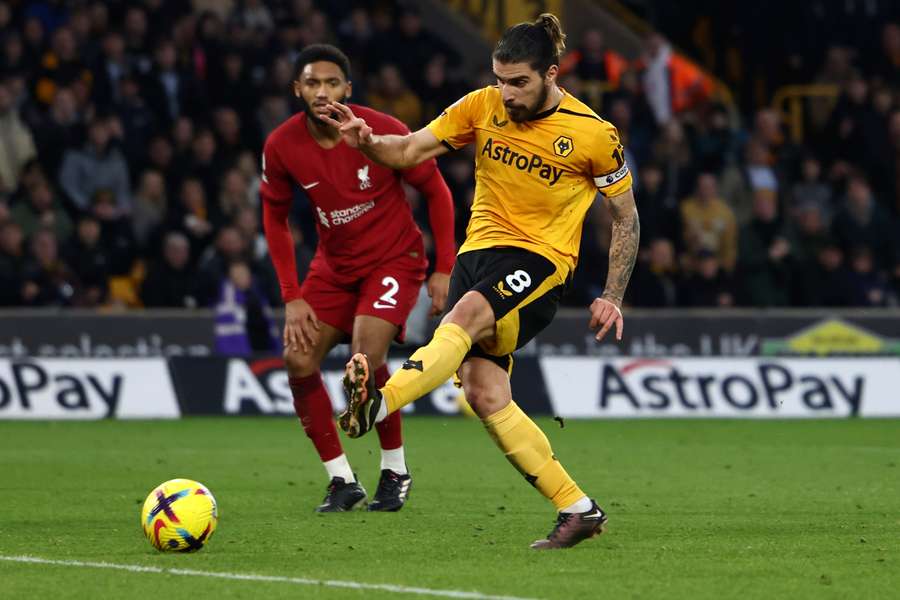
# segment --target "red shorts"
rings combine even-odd
[[[301,287],[301,294],[314,310],[319,320],[351,336],[356,315],[367,315],[377,317],[398,326],[400,330],[396,340],[403,341],[406,321],[417,301],[419,292],[426,275],[426,263],[421,257],[399,256],[377,267],[364,277],[336,273],[321,256],[317,255],[312,261],[307,275]]]

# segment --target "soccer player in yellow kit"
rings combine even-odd
[[[631,187],[632,180],[616,128],[557,85],[556,80],[565,37],[556,16],[544,13],[536,21],[509,27],[492,53],[497,85],[468,93],[423,129],[408,135],[373,135],[370,127],[347,107],[334,102],[329,122],[339,129],[346,142],[381,164],[400,170],[474,142],[476,153],[476,189],[467,235],[451,275],[447,312],[428,345],[418,349],[381,389],[376,389],[366,355],[356,353],[348,363],[344,384],[349,396],[349,408],[340,418],[340,425],[352,438],[364,434],[383,418],[439,386],[456,372],[468,401],[508,460],[557,508],[559,516],[551,533],[530,546],[537,549],[568,548],[603,531],[607,514],[577,486],[556,458],[544,433],[512,400],[509,379],[513,353],[552,321],[560,298],[576,266],[583,221],[599,190],[614,219],[605,292],[590,305],[590,325],[599,340],[614,326],[620,340],[623,326],[621,303],[638,252],[639,222]]]

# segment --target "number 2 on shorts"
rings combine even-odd
[[[373,304],[374,308],[379,309],[396,308],[398,301],[395,296],[399,291],[400,287],[398,281],[393,277],[387,276],[382,279],[381,283],[389,289],[377,299]]]

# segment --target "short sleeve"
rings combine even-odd
[[[479,103],[482,90],[477,90],[466,95],[445,110],[427,126],[439,141],[454,150],[462,147],[474,141],[474,109]]]
[[[292,195],[293,182],[291,177],[281,162],[277,152],[277,144],[270,136],[264,147],[261,162],[261,185],[260,192],[265,197],[277,201],[290,199]]]
[[[615,127],[605,122],[604,126],[597,139],[597,147],[592,158],[593,179],[599,191],[606,197],[613,197],[625,192],[632,186],[632,176],[625,159],[624,148],[621,143],[618,132]]]

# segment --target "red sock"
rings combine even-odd
[[[392,450],[402,447],[402,431],[400,411],[395,411],[389,415],[384,421],[375,424],[379,437],[381,448],[385,450]],[[386,364],[375,370],[375,383],[377,388],[383,387],[389,378],[390,373]]]
[[[295,410],[307,435],[315,446],[322,462],[328,461],[340,456],[343,452],[334,421],[332,404],[322,381],[321,374],[319,371],[306,377],[289,377],[289,384],[293,395]]]

